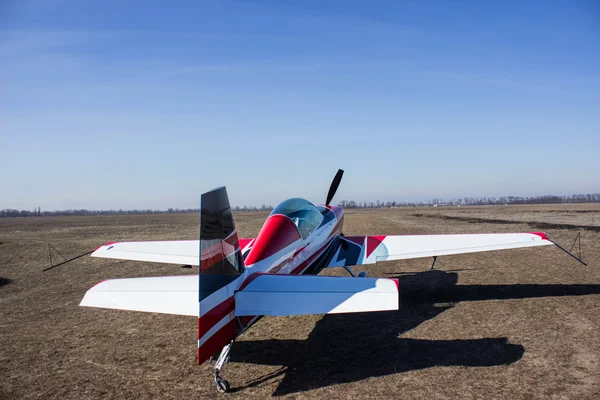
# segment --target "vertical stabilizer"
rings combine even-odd
[[[234,308],[233,291],[227,285],[239,278],[244,271],[244,264],[225,186],[205,193],[201,196],[200,215],[200,250],[199,289],[198,352],[198,364],[202,363],[231,341],[235,336],[237,327],[234,317]]]

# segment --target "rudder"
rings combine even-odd
[[[202,363],[235,338],[237,328],[234,316],[234,306],[233,291],[226,287],[242,275],[245,268],[229,202],[225,186],[206,192],[201,196],[200,213],[200,246],[199,291],[198,347],[198,365]]]

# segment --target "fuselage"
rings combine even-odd
[[[301,232],[302,225],[286,215],[276,213],[277,209],[266,220],[256,239],[248,244],[242,251],[246,269],[246,274],[259,273],[273,273],[298,275],[306,273],[318,273],[323,267],[321,261],[328,256],[333,244],[340,234],[343,223],[343,208],[335,206],[316,206],[315,210],[322,216],[322,221],[317,221],[318,225]]]
[[[344,213],[341,207],[320,205],[316,206],[303,199],[288,199],[276,207],[266,220],[256,238],[249,241],[240,241],[239,246],[244,263],[244,269],[239,276],[200,300],[198,350],[198,362],[202,363],[222,347],[226,341],[225,337],[235,337],[247,329],[260,318],[250,317],[234,318],[234,295],[236,291],[242,290],[254,279],[262,274],[287,274],[291,275],[316,274],[328,264],[342,229]],[[204,273],[200,271],[200,281]]]

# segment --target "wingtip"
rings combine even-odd
[[[96,250],[101,249],[99,248],[104,247],[112,245],[118,243],[114,241],[110,241],[98,247]]]
[[[541,237],[543,241],[544,240],[549,240],[548,236],[543,232],[530,232],[530,233]]]
[[[112,245],[118,242],[111,241],[99,246],[92,252],[90,256],[95,257],[95,253],[102,248],[105,247]]]

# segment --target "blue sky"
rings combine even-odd
[[[0,209],[131,208],[197,207],[201,192],[226,184],[232,205],[275,204],[288,197],[299,196],[323,203],[330,182],[338,167],[347,171],[336,200],[406,200],[476,196],[563,194],[599,192],[600,184],[600,6],[594,1],[489,2],[485,1],[360,1],[189,1],[167,2],[141,1],[4,0],[0,5]]]

